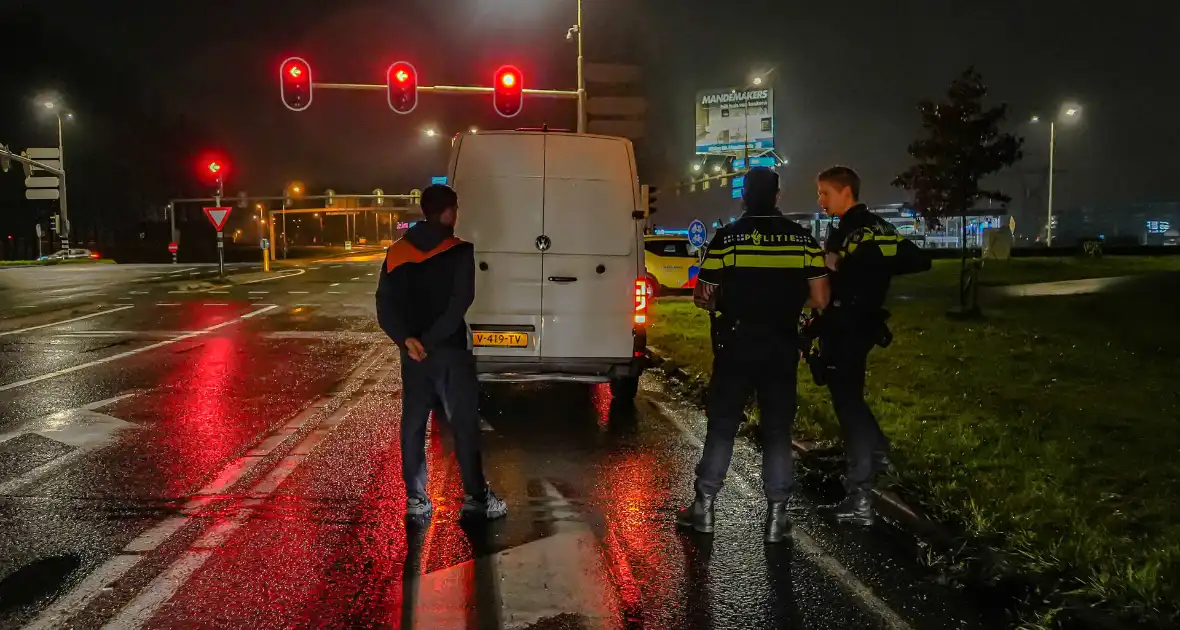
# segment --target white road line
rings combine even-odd
[[[320,267],[308,267],[308,270],[316,270],[320,269]]]
[[[169,294],[185,294],[189,293],[189,291],[179,290],[171,290],[173,291],[168,291]]]
[[[25,628],[37,630],[60,627],[74,615],[86,608],[95,598],[124,576],[144,558],[146,553],[156,549],[196,517],[199,510],[221,496],[249,473],[290,435],[298,432],[313,419],[319,417],[324,404],[331,401],[328,396],[314,402],[281,427],[273,431],[244,456],[237,458],[224,467],[204,488],[197,492],[197,497],[186,502],[182,509],[182,515],[169,518],[142,533],[123,548],[122,553],[107,560],[73,589],[56,600]],[[372,369],[382,361],[381,350],[375,346],[360,360],[341,386],[342,390],[364,380]],[[331,414],[325,424],[340,414],[339,419],[352,407],[343,405]],[[277,435],[285,438],[276,441]]]
[[[799,527],[791,527],[791,536],[799,549],[859,601],[868,612],[879,617],[887,629],[894,630],[913,630],[911,626],[885,602],[835,558],[828,554],[815,539]],[[668,421],[691,443],[698,448],[704,447],[702,441],[676,416],[675,412],[662,403],[656,403],[663,417]],[[732,485],[751,501],[761,498],[761,493],[755,492],[750,482],[731,466],[728,476]]]
[[[145,295],[149,293],[148,291],[137,291],[133,290],[128,293],[131,295]]]
[[[336,265],[332,265],[327,268],[333,269],[340,268],[343,266],[338,264]]]
[[[331,294],[339,295],[343,293],[336,291],[329,291],[326,293]]]
[[[375,274],[373,273],[367,273],[366,276],[372,276]]]
[[[229,306],[229,304],[227,303],[205,303],[202,305],[210,307],[222,307]]]
[[[334,283],[332,283],[331,282],[330,287],[335,287],[340,285],[340,283],[338,282]]]
[[[288,291],[289,294],[307,294],[310,292],[306,291]]]
[[[276,308],[278,305],[269,305],[236,318],[202,329],[185,333],[173,338],[82,364],[3,385],[0,385],[0,392],[7,391],[85,369],[114,361],[166,346],[211,332],[236,323],[240,320],[251,318]]]
[[[12,335],[60,325],[88,319],[98,316],[134,308],[134,305],[126,305],[107,310],[81,316],[52,323],[45,324],[9,331],[0,332],[0,336]]]
[[[15,308],[35,308],[38,306],[34,305],[20,305]]]
[[[229,291],[219,290],[210,290],[206,292],[212,294],[229,294]]]
[[[260,300],[265,299],[264,297],[260,296],[251,296],[247,299],[252,300]]]
[[[162,279],[162,276],[154,276],[156,277],[151,277],[147,279],[151,281],[158,280]]]
[[[180,270],[169,272],[168,275],[174,275],[193,271],[197,269],[195,268],[186,268]]]
[[[132,301],[133,299],[134,298],[126,297],[121,297],[116,299],[118,300],[116,301]]]
[[[352,280],[350,281],[356,281],[360,279],[360,277],[355,277],[350,279]]]
[[[236,283],[239,285],[251,284],[269,281],[279,280],[300,275],[306,273],[306,269],[294,269],[292,273],[288,273],[271,277]]]
[[[174,306],[178,306],[181,304],[179,303],[169,303],[159,302],[155,304],[157,306],[170,307]]]
[[[252,294],[267,294],[270,292],[266,291],[250,291],[247,293]]]

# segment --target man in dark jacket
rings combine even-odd
[[[428,518],[433,508],[426,491],[427,476],[425,447],[426,427],[432,409],[440,402],[453,428],[456,454],[466,495],[461,514],[498,518],[507,514],[507,505],[491,491],[484,478],[480,451],[479,386],[465,314],[475,298],[474,246],[453,236],[459,203],[455,191],[444,185],[433,185],[422,191],[421,206],[426,220],[413,226],[387,250],[376,296],[379,325],[400,348],[403,383],[403,406],[401,432],[402,471],[407,493],[407,516]]]

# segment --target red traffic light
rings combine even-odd
[[[202,181],[212,184],[216,184],[225,180],[230,170],[230,165],[228,161],[222,153],[210,150],[200,155],[198,159],[198,175]]]
[[[387,80],[388,102],[391,109],[400,114],[408,114],[416,108],[418,101],[418,74],[414,66],[408,62],[400,61],[392,64],[387,71]]]
[[[510,118],[519,114],[523,107],[523,80],[520,72],[515,66],[504,66],[496,71],[493,83],[493,94],[495,111],[503,117]]]
[[[280,83],[281,95],[284,105],[292,111],[302,111],[308,108],[312,101],[312,73],[308,62],[298,57],[290,57],[280,65]]]

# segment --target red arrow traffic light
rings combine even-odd
[[[281,95],[284,105],[292,111],[302,111],[308,108],[312,101],[312,74],[308,62],[298,57],[290,57],[280,65],[280,83]]]
[[[519,114],[523,107],[523,80],[520,72],[515,66],[504,66],[496,71],[493,82],[493,96],[495,109],[500,116],[508,118],[514,117]]]
[[[387,72],[388,103],[392,110],[400,114],[408,114],[416,108],[418,101],[418,74],[413,65],[407,62],[400,61],[392,64]]]

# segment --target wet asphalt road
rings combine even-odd
[[[704,432],[703,417],[648,376],[635,406],[612,405],[606,386],[490,386],[483,397],[485,464],[491,484],[510,504],[509,518],[487,526],[461,525],[457,517],[462,492],[445,424],[432,424],[428,447],[436,514],[427,528],[405,525],[398,441],[400,379],[396,355],[372,319],[376,261],[308,263],[285,278],[202,292],[176,292],[175,283],[114,281],[91,301],[91,318],[23,331],[0,325],[0,628],[304,628],[967,628],[982,627],[975,605],[916,567],[913,550],[883,528],[865,532],[832,526],[816,516],[806,496],[796,504],[797,531],[791,543],[770,547],[761,542],[762,503],[755,450],[742,444],[720,501],[718,530],[714,537],[680,535],[673,527],[674,512],[690,495],[692,470]],[[42,299],[44,292],[8,288],[6,310]],[[44,269],[45,284],[60,269]]]

